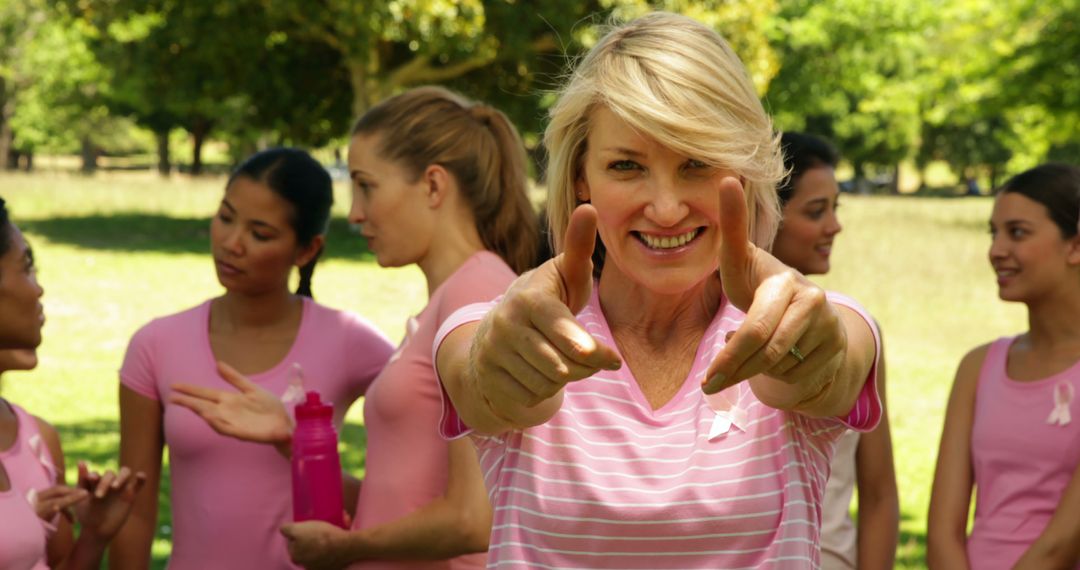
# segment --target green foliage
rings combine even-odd
[[[832,138],[855,167],[858,177],[864,164],[892,165],[909,156],[917,144],[920,132],[921,73],[927,50],[926,33],[934,24],[932,5],[925,0],[894,2],[890,0],[780,0],[780,11],[770,34],[781,64],[777,75],[769,86],[767,102],[779,128],[787,130],[808,130]]]

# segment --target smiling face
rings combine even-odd
[[[38,284],[32,251],[19,230],[12,224],[8,224],[6,228],[0,228],[0,231],[8,232],[10,237],[10,246],[0,259],[0,349],[34,349],[40,344],[44,315],[41,299],[43,288]]]
[[[1037,301],[1060,287],[1075,288],[1080,258],[1080,237],[1064,238],[1060,229],[1051,219],[1044,205],[1017,192],[1006,192],[996,198],[990,222],[992,240],[988,258],[996,274],[1000,299],[1021,302]]]
[[[375,254],[379,265],[386,267],[399,267],[422,261],[428,254],[435,222],[428,204],[428,188],[423,179],[412,181],[408,172],[396,163],[379,156],[380,134],[356,134],[350,143],[348,161],[352,181],[352,204],[348,218],[351,223],[359,225],[361,234],[367,241],[369,249]]]
[[[611,111],[601,107],[592,112],[581,172],[576,185],[578,199],[592,202],[598,213],[598,233],[607,251],[603,272],[617,272],[649,290],[661,294],[677,294],[689,291],[715,272],[718,265],[720,212],[717,183],[725,176],[737,176],[734,172],[706,165],[692,157],[684,156],[665,147],[636,131]]]
[[[827,273],[830,268],[830,257],[834,238],[842,229],[836,214],[838,203],[839,189],[832,166],[824,165],[806,170],[794,185],[794,191],[783,209],[783,220],[771,253],[782,262],[806,275]]]
[[[250,294],[259,294],[287,288],[289,276],[294,265],[306,263],[310,247],[300,247],[292,223],[293,210],[291,205],[264,184],[241,175],[233,180],[228,188],[210,227],[211,246],[219,282],[229,291]]]

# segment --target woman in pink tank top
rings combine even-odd
[[[882,355],[877,370],[878,387],[883,405],[881,423],[868,433],[846,432],[839,440],[825,491],[821,537],[823,570],[890,570],[894,567],[899,521],[899,503],[888,419],[885,404],[885,359]],[[783,218],[772,252],[779,260],[806,275],[825,274],[830,270],[830,257],[834,239],[841,229],[837,214],[839,191],[834,171],[840,157],[834,148],[822,138],[803,133],[784,132],[781,141],[788,178],[778,186]],[[849,510],[854,489],[858,491],[858,522],[853,521]]]
[[[443,88],[421,87],[383,101],[361,117],[353,129],[348,158],[353,187],[349,221],[357,225],[381,267],[419,266],[425,277],[430,301],[409,323],[406,338],[366,394],[364,408],[367,443],[365,473],[352,526],[348,531],[318,521],[293,524],[283,527],[293,561],[307,567],[442,569],[483,568],[492,518],[475,451],[469,441],[444,442],[437,433],[442,394],[434,372],[430,348],[437,329],[448,316],[462,306],[492,299],[504,292],[515,277],[533,264],[536,254],[536,218],[526,194],[526,160],[523,144],[506,116],[490,106],[468,100]],[[286,409],[242,378],[233,379],[240,393],[188,391],[173,400],[200,412],[214,428],[247,439],[274,441],[273,431],[289,431]],[[242,423],[276,419],[280,426],[259,434],[239,432],[215,420],[232,401],[237,409],[257,409]]]
[[[145,480],[144,475],[133,476],[128,469],[100,474],[91,472],[80,461],[78,482],[75,487],[66,486],[63,452],[55,429],[45,421],[31,415],[17,405],[0,398],[0,568],[7,570],[42,570],[64,564],[66,568],[97,568],[106,546],[128,515],[134,496]],[[0,197],[0,374],[10,370],[30,370],[37,366],[36,348],[40,343],[44,314],[40,300],[44,291],[37,282],[32,252],[22,234],[9,219],[4,200]],[[73,541],[72,514],[83,527],[78,539]]]
[[[1080,568],[1080,419],[1075,397],[1080,388],[1080,183],[1080,167],[1049,163],[1014,176],[998,192],[990,222],[992,239],[988,257],[996,274],[1000,299],[1026,304],[1030,330],[974,349],[961,360],[949,401],[934,480],[928,523],[928,562],[932,569],[1017,569]],[[968,534],[967,523],[973,491],[976,497],[974,523]]]

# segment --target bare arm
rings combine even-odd
[[[1080,466],[1075,471],[1059,502],[1054,514],[1046,528],[1024,554],[1014,568],[1018,570],[1029,570],[1074,569],[1080,562]]]
[[[51,535],[46,546],[47,558],[50,567],[54,567],[67,557],[74,543],[72,525],[66,513],[56,518],[57,523],[55,532]],[[60,440],[54,428],[43,420],[34,416],[38,429],[55,465],[56,471],[55,485],[61,488],[66,488],[65,475],[65,460]],[[61,512],[71,501],[67,499],[61,499],[62,503],[57,504]],[[71,497],[72,501],[77,497]],[[39,511],[39,516],[43,515]]]
[[[975,397],[979,373],[987,352],[987,346],[982,346],[968,353],[960,363],[949,400],[939,451],[932,490],[928,521],[928,540],[927,555],[929,567],[933,569],[952,570],[963,570],[969,567],[966,549],[968,516],[974,483],[973,467],[971,457],[971,437],[973,428]]]
[[[363,560],[439,560],[487,550],[492,515],[476,452],[470,440],[460,439],[449,443],[448,480],[445,494],[419,509],[397,520],[378,526],[356,531],[346,531],[324,523],[301,523],[285,526],[282,531],[289,541],[290,552],[294,561],[308,568],[335,568],[348,563]]]
[[[898,539],[899,503],[886,401],[885,379],[886,371],[883,349],[877,370],[878,388],[883,405],[881,421],[873,431],[861,434],[856,452],[856,470],[859,511],[858,516],[858,568],[866,570],[883,569],[893,569]]]
[[[120,411],[121,427],[120,464],[136,472],[143,472],[146,477],[145,487],[135,498],[132,512],[112,543],[109,554],[110,567],[135,570],[148,569],[157,520],[163,446],[163,412],[161,403],[141,395],[121,384],[120,391]]]

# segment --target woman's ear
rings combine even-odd
[[[294,263],[297,267],[302,267],[308,264],[322,249],[325,244],[325,235],[316,235],[307,246],[302,246],[297,253]]]
[[[454,178],[443,166],[436,164],[432,164],[425,169],[422,179],[427,195],[429,208],[438,209],[446,199],[451,187],[456,183]]]
[[[1080,265],[1080,234],[1079,234],[1069,239],[1067,245],[1068,249],[1066,258],[1068,263],[1074,265]]]

